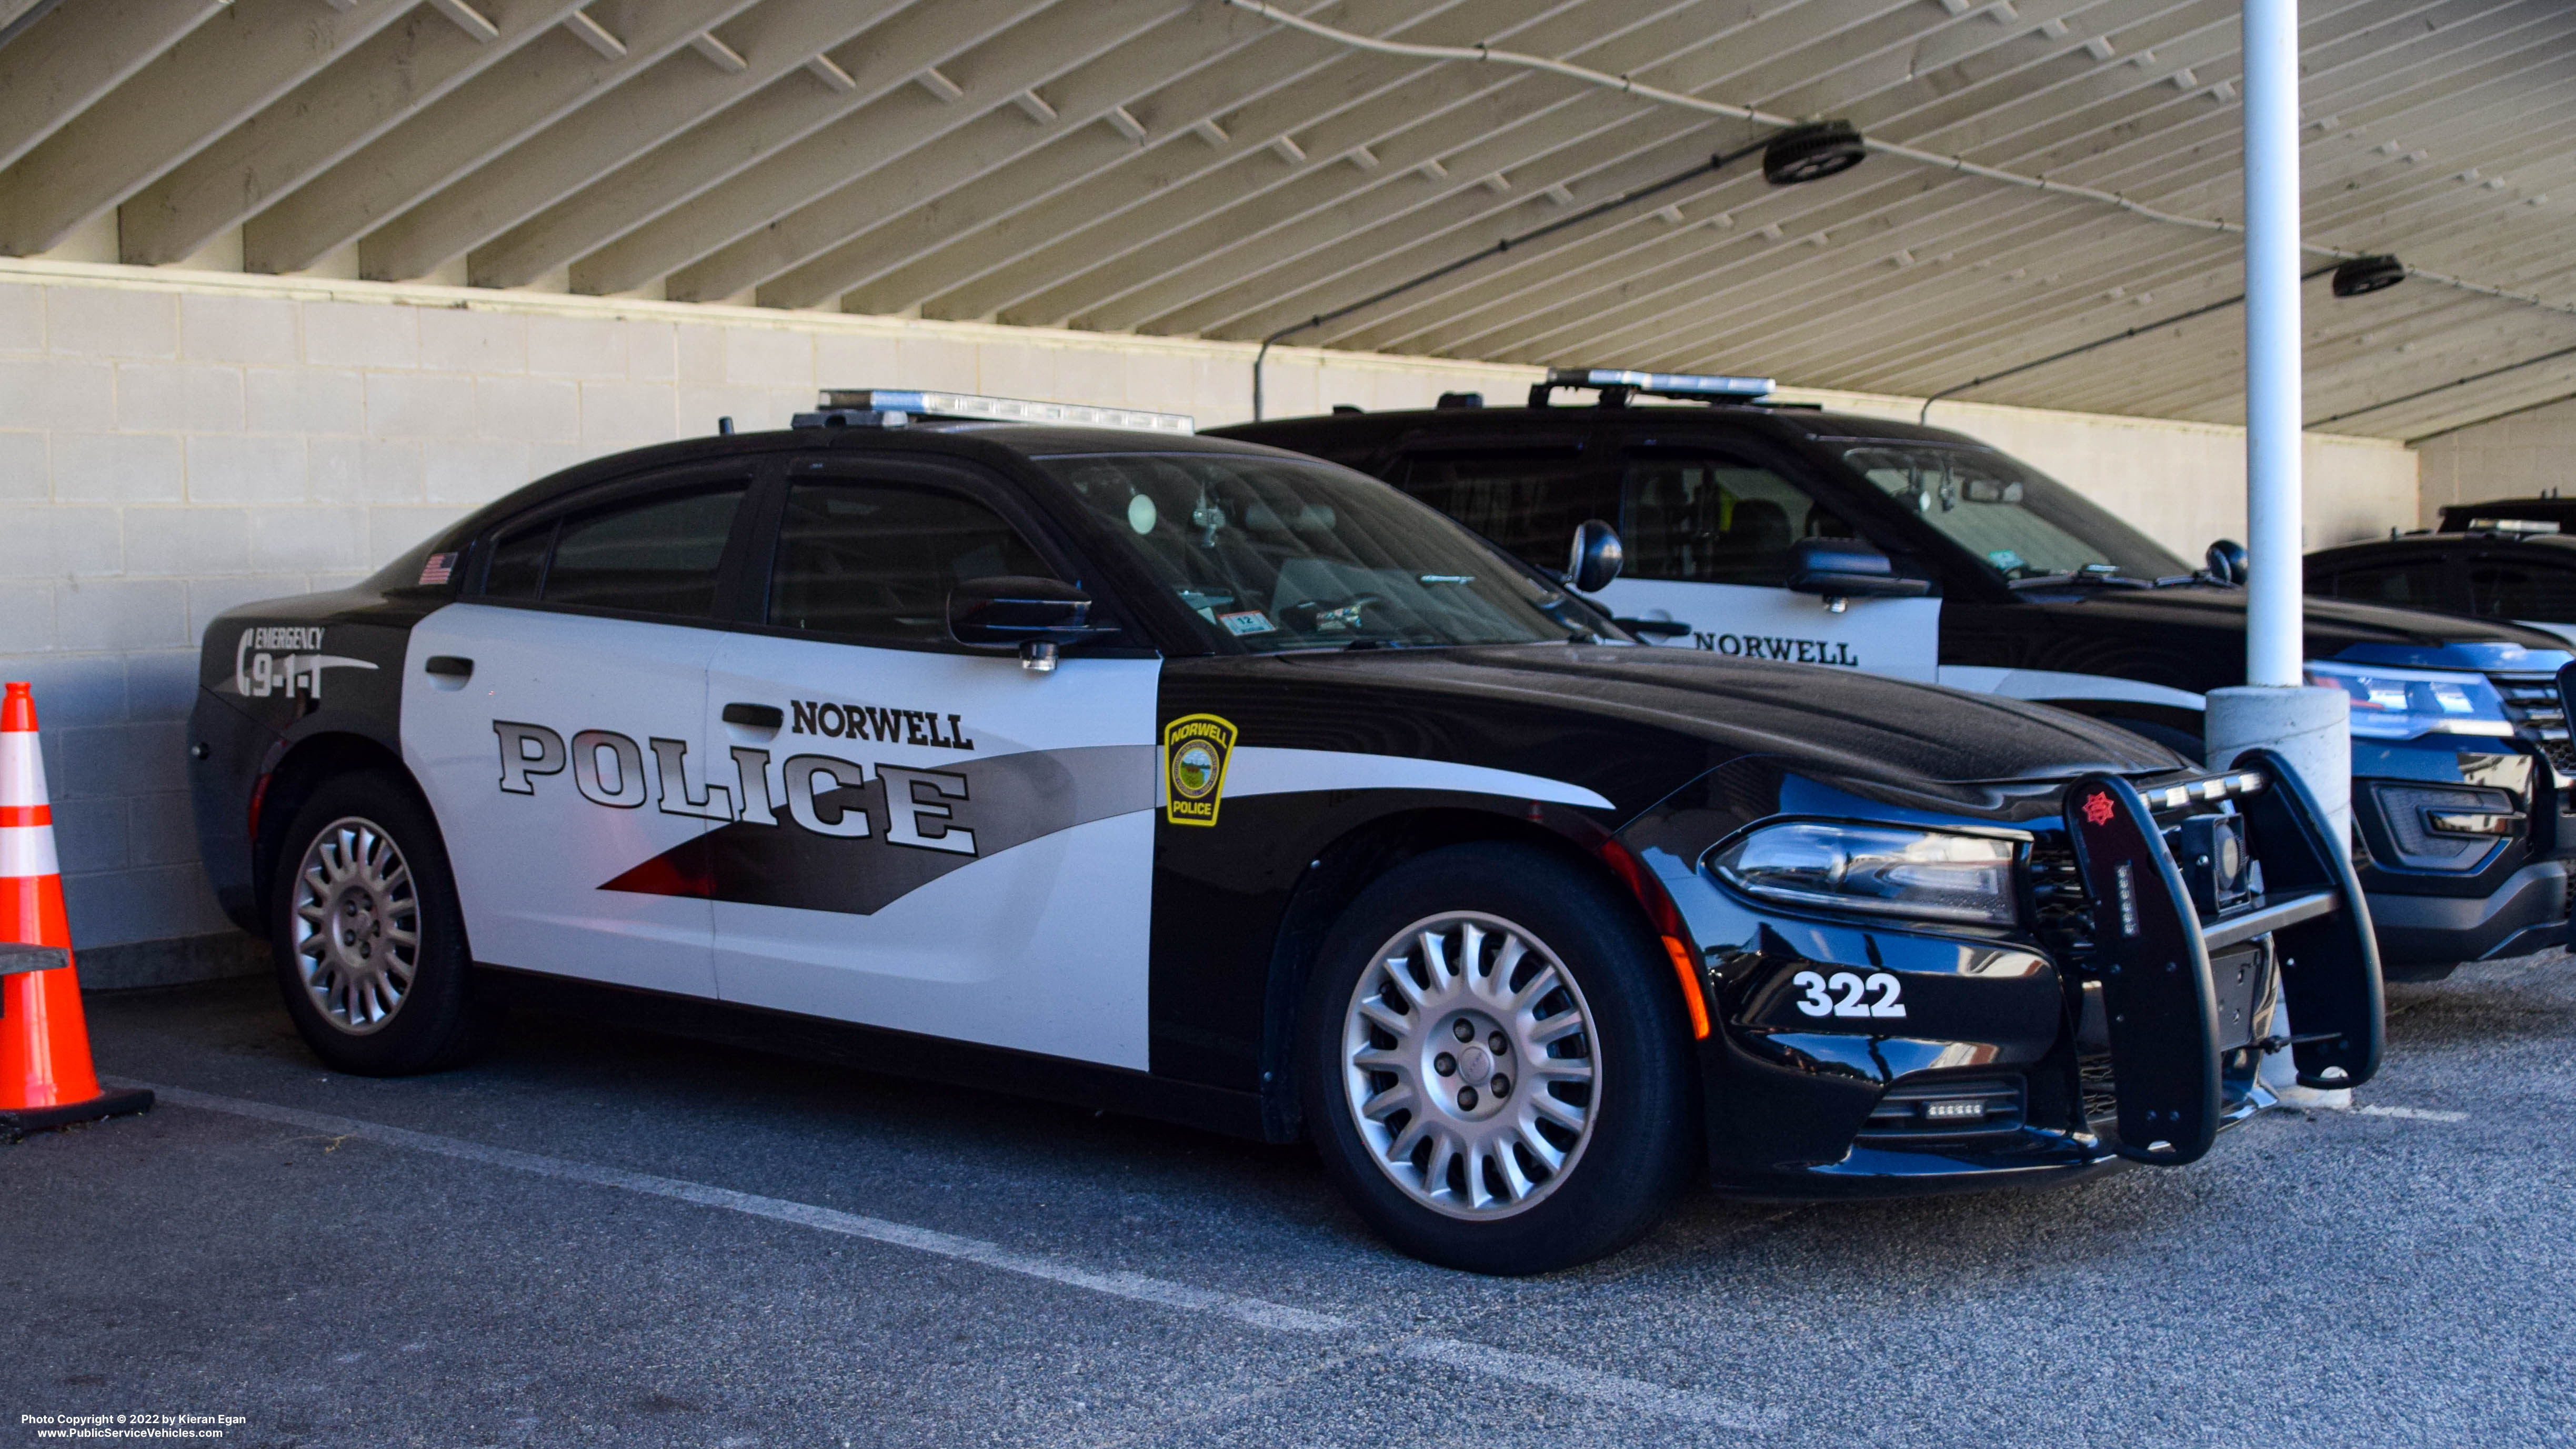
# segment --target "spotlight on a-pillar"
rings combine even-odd
[[[1866,158],[1867,150],[1861,135],[1849,122],[1832,120],[1796,126],[1779,134],[1767,144],[1762,155],[1765,179],[1773,185],[1792,185],[1824,179],[1850,169]]]
[[[2387,289],[2405,280],[2408,273],[2401,261],[2393,255],[2373,255],[2353,259],[2338,266],[2331,275],[2331,294],[2338,298],[2349,298]]]

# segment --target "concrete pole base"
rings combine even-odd
[[[2207,763],[2214,769],[2226,769],[2243,750],[2260,747],[2281,753],[2328,817],[2337,850],[2347,850],[2352,826],[2349,697],[2339,688],[2239,686],[2213,690],[2206,696],[2205,741]],[[2287,1107],[2345,1109],[2352,1105],[2350,1089],[2313,1089],[2297,1082],[2289,1050],[2267,1054],[2259,1069],[2259,1082]],[[2285,1002],[2276,1008],[2270,1034],[2285,1037],[2292,1033]]]

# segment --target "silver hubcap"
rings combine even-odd
[[[332,822],[312,841],[299,867],[292,924],[297,963],[305,990],[326,1019],[345,1032],[360,1036],[382,1029],[395,1015],[410,992],[417,964],[419,911],[412,880],[399,850],[382,828],[362,818],[348,817]]]
[[[1341,1035],[1345,1091],[1354,1119],[1379,1168],[1413,1200],[1449,1216],[1487,1221],[1524,1211],[1543,1198],[1572,1171],[1592,1133],[1598,1049],[1582,994],[1562,962],[1535,936],[1499,917],[1461,911],[1427,918],[1398,933],[1377,951],[1353,991]]]

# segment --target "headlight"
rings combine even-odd
[[[1891,827],[1825,822],[1786,822],[1756,830],[1713,853],[1706,863],[1723,881],[1754,897],[1784,903],[1930,920],[2010,925],[2018,918],[2013,870],[2016,846],[2009,840]]]
[[[2498,692],[2484,676],[2463,672],[2401,669],[2337,661],[2313,660],[2304,665],[2310,685],[2344,689],[2350,701],[2350,732],[2363,737],[2405,739],[2431,733],[2443,733],[2508,737],[2514,732]]]

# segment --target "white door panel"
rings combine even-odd
[[[950,870],[864,916],[726,901],[717,901],[723,987],[728,1001],[1142,1070],[1149,1066],[1146,1000],[1153,814],[1142,809],[1085,823],[1018,845],[1005,856]]]
[[[609,884],[699,836],[710,822],[688,811],[689,786],[663,777],[666,764],[681,759],[702,801],[705,673],[721,634],[701,628],[459,603],[438,611],[414,627],[409,640],[400,732],[405,761],[428,794],[447,846],[475,956],[486,962],[669,992],[714,995],[711,911],[704,899]],[[471,659],[472,676],[460,682],[425,674],[425,661],[436,654]]]
[[[2523,627],[2542,631],[2553,634],[2576,645],[2576,623],[2523,620],[2512,621]]]
[[[1692,632],[1656,642],[1743,657],[1853,668],[1897,677],[1931,681],[1938,661],[1940,599],[1849,599],[1842,613],[1828,610],[1822,598],[1777,587],[1620,578],[1592,598],[1618,617],[1667,620],[1689,625]]]
[[[717,652],[706,697],[706,735],[732,759],[715,777],[744,802],[742,817],[691,849],[713,899],[717,981],[727,1001],[1140,1069],[1145,1068],[1153,819],[1159,776],[1154,732],[1159,660],[1071,659],[1047,675],[1024,670],[1016,659],[737,633]],[[785,715],[778,731],[722,723],[727,703],[767,704]]]

